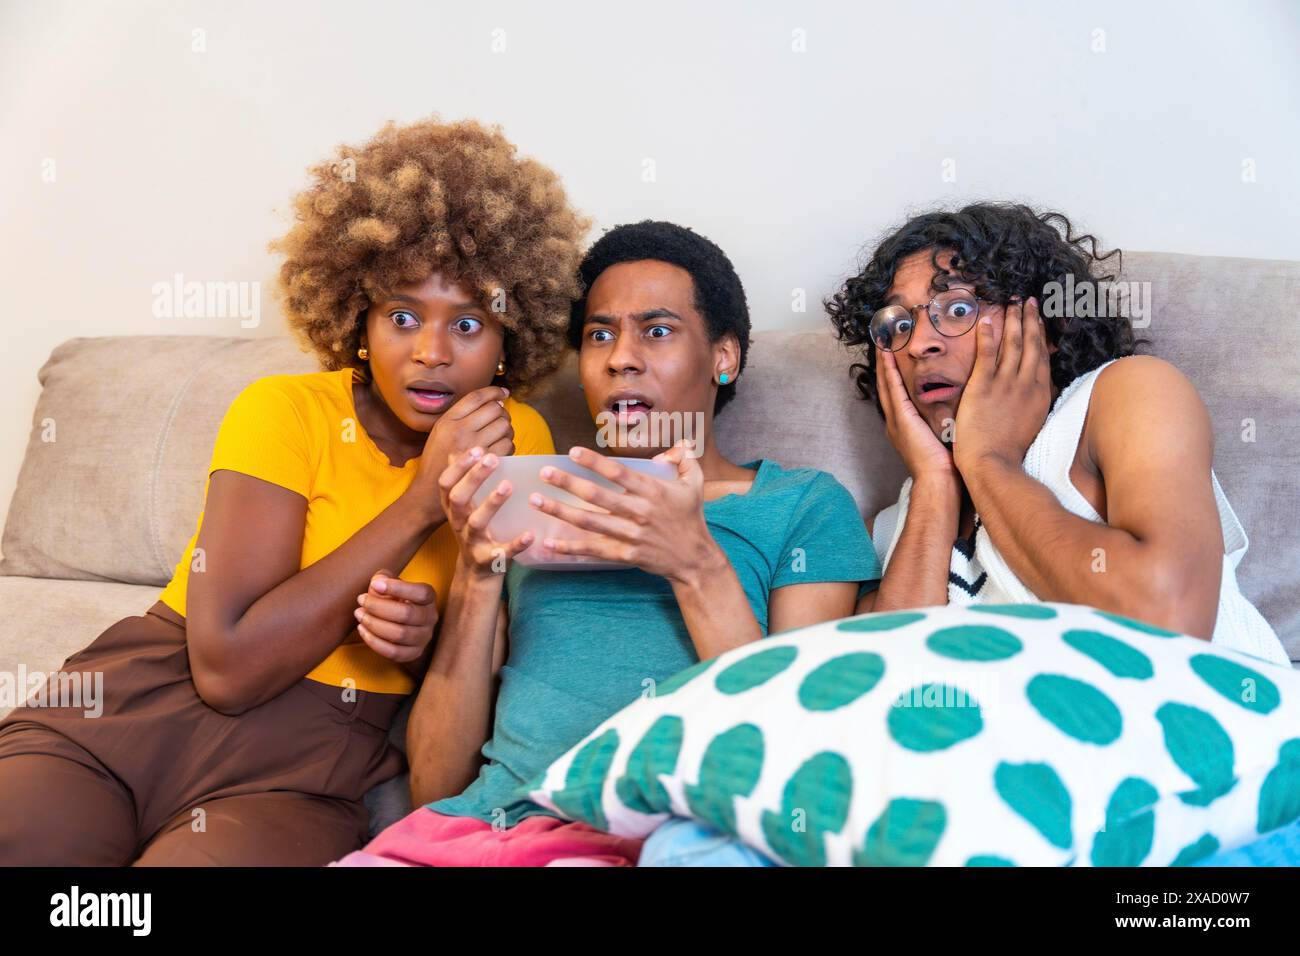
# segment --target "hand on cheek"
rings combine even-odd
[[[885,417],[887,437],[904,462],[910,476],[919,483],[935,480],[950,484],[956,477],[951,454],[936,434],[929,420],[923,417],[909,394],[898,366],[897,354],[879,350],[876,361],[876,387]]]
[[[1006,319],[1006,311],[1011,305],[1006,306],[996,306],[990,309],[985,313],[990,320],[993,346],[995,351],[1000,351]],[[972,332],[972,337],[978,342],[979,327]]]
[[[963,476],[987,462],[1018,466],[1045,422],[1051,401],[1051,377],[1045,327],[1039,314],[1036,298],[1022,303],[1014,302],[1001,311],[1001,336],[995,335],[998,315],[982,315],[973,333],[977,339],[974,364],[959,406],[954,429],[954,462]]]

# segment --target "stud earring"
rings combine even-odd
[[[719,375],[719,384],[724,385],[728,384],[729,380],[729,375],[725,372],[721,372]]]
[[[500,376],[504,375],[506,371],[503,358],[498,363],[496,370],[496,374]]]
[[[363,346],[357,350],[357,355],[360,360],[365,361],[369,359],[369,353],[366,347]]]

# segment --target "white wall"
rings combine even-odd
[[[1300,259],[1300,56],[1300,4],[1283,0],[1242,3],[1020,2],[659,2],[651,3],[175,2],[0,0],[0,271],[5,303],[0,375],[0,503],[8,503],[29,430],[38,369],[54,344],[76,335],[175,333],[273,335],[284,331],[270,295],[275,264],[264,247],[284,226],[288,198],[305,183],[304,169],[340,141],[364,139],[388,118],[473,117],[500,123],[521,148],[557,169],[598,228],[650,216],[690,223],[728,250],[745,281],[758,328],[823,322],[818,306],[868,241],[913,209],[975,197],[1015,198],[1060,207],[1108,242],[1128,248]],[[261,327],[243,331],[238,319],[157,319],[151,286],[178,273],[189,279],[266,282]],[[794,289],[806,289],[808,311],[791,311]],[[644,161],[654,160],[655,182],[643,181]],[[1254,163],[1254,182],[1243,182],[1244,162]]]

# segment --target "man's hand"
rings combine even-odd
[[[425,583],[403,581],[384,568],[372,577],[368,591],[357,598],[358,607],[355,612],[358,633],[369,647],[381,656],[399,663],[408,663],[419,659],[431,641],[438,618],[434,589]]]
[[[959,405],[954,428],[954,463],[969,485],[972,470],[991,460],[1006,466],[1020,467],[1028,449],[1042,428],[1051,405],[1051,375],[1045,329],[1035,299],[1009,304],[1004,311],[1004,325],[1000,348],[994,345],[991,319],[983,316],[977,325],[976,360]]]
[[[591,534],[580,540],[544,539],[543,546],[560,554],[583,555],[630,564],[673,581],[694,584],[724,555],[712,537],[703,516],[703,475],[697,460],[686,454],[686,444],[681,442],[653,459],[673,465],[678,472],[674,479],[662,480],[642,474],[589,449],[576,447],[570,450],[570,458],[625,489],[622,493],[606,489],[590,481],[553,468],[542,469],[541,479],[604,511],[591,511],[557,502],[538,493],[529,496],[531,506]]]
[[[533,532],[525,531],[512,541],[499,542],[490,534],[488,526],[513,491],[510,481],[502,480],[480,505],[474,508],[473,497],[500,462],[497,455],[478,446],[454,457],[439,479],[439,490],[443,510],[457,538],[459,546],[459,566],[474,576],[488,575],[504,570],[510,560],[526,549],[533,541]]]
[[[942,443],[916,408],[906,389],[893,352],[878,349],[876,367],[877,389],[885,415],[887,436],[904,463],[915,484],[926,483],[932,479],[945,483],[955,483],[957,472],[951,451]]]

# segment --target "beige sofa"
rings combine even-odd
[[[43,389],[33,416],[32,434],[5,526],[0,571],[0,671],[51,670],[120,617],[141,613],[155,601],[194,529],[211,447],[223,411],[244,385],[266,374],[315,370],[314,360],[289,340],[151,336],[73,339],[56,348],[39,374]],[[1201,391],[1215,423],[1217,472],[1252,541],[1239,575],[1243,589],[1276,628],[1293,658],[1300,658],[1300,534],[1294,526],[1300,481],[1300,326],[1291,313],[1300,297],[1300,263],[1136,253],[1126,256],[1126,278],[1151,283],[1153,351],[1181,366]],[[858,399],[848,376],[849,359],[825,328],[757,333],[737,398],[718,420],[719,441],[725,453],[739,461],[760,457],[830,470],[851,490],[866,516],[894,500],[904,474],[875,409]],[[551,424],[558,449],[593,441],[592,427],[570,366],[535,403]],[[390,819],[404,807],[400,780],[376,804],[376,823]]]

